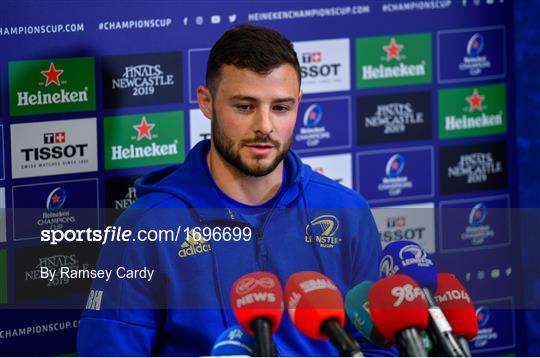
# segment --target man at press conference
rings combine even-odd
[[[200,110],[211,122],[211,140],[202,141],[192,149],[183,164],[153,172],[137,180],[136,186],[139,199],[121,217],[115,225],[134,230],[204,226],[227,223],[252,228],[253,236],[238,242],[196,242],[188,233],[181,242],[127,243],[102,246],[98,267],[152,268],[157,272],[151,280],[94,280],[90,295],[94,297],[83,314],[78,332],[78,355],[161,355],[190,356],[209,355],[216,338],[229,327],[238,324],[231,310],[230,289],[237,278],[250,272],[265,271],[275,273],[283,285],[294,272],[310,270],[323,273],[332,279],[343,294],[363,280],[378,280],[378,260],[381,248],[377,230],[366,201],[357,193],[313,171],[290,149],[299,105],[302,98],[300,67],[292,43],[281,34],[268,28],[245,25],[226,31],[211,49],[206,72],[206,85],[198,88],[197,97]],[[273,339],[277,356],[336,356],[337,352],[328,341],[313,340],[302,335],[285,314]],[[324,245],[308,237],[317,219],[323,215],[331,217],[336,228],[334,245]],[[394,355],[396,351],[379,349],[360,336],[349,323],[346,328],[360,342],[364,355]]]

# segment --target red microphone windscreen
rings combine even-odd
[[[328,339],[328,336],[321,332],[321,326],[327,319],[335,319],[342,327],[345,322],[345,314],[343,298],[339,290],[331,279],[320,273],[312,271],[303,271],[292,274],[289,278],[285,288],[285,300],[290,318],[297,329],[303,334],[313,339]]]
[[[421,331],[426,329],[428,322],[428,307],[422,290],[415,280],[406,275],[396,274],[396,275],[385,278],[375,283],[369,292],[368,299],[371,317],[376,328],[387,340],[394,341],[397,333],[405,329],[415,327]]]
[[[447,273],[438,273],[438,288],[434,298],[446,317],[456,335],[461,337],[465,337],[469,341],[478,335],[478,323],[474,306],[465,288],[454,275]]]
[[[282,290],[279,280],[274,274],[267,272],[255,272],[242,276],[236,280],[231,289],[231,302],[234,313],[239,323],[250,335],[254,334],[250,326],[251,322],[257,318],[265,318],[270,321],[272,332],[273,334],[278,329],[284,310]]]

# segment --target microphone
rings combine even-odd
[[[283,302],[282,289],[278,279],[274,274],[267,272],[254,272],[249,274],[242,276],[236,280],[231,289],[231,301],[234,313],[238,321],[245,331],[254,336],[255,342],[255,356],[275,356],[274,346],[272,340],[272,334],[275,333],[280,324],[284,309]]]
[[[451,325],[461,347],[467,356],[471,356],[468,342],[478,335],[478,323],[475,308],[468,293],[464,287],[455,276],[449,273],[438,273],[438,288],[435,297],[436,302],[437,302]]]
[[[372,287],[368,295],[368,300],[372,319],[379,332],[389,341],[397,341],[400,352],[404,355],[414,357],[418,356],[427,357],[419,331],[423,331],[428,326],[428,307],[425,301],[423,292],[419,285],[411,278],[405,275],[397,274],[393,276],[385,278],[375,283]]]
[[[385,339],[374,325],[370,315],[368,297],[369,292],[374,282],[366,280],[352,288],[346,295],[345,300],[345,309],[349,319],[360,333],[367,339],[376,345],[382,348],[387,348],[391,347],[393,343]]]
[[[243,330],[241,326],[237,325],[230,327],[219,335],[213,347],[212,346],[211,356],[253,356],[255,343],[252,337]]]
[[[285,298],[289,315],[292,322],[301,333],[312,339],[324,340],[329,339],[332,344],[338,351],[341,356],[363,357],[358,342],[343,329],[345,322],[345,314],[342,295],[332,280],[323,274],[312,271],[301,271],[290,276],[285,288]]]
[[[433,262],[422,248],[414,242],[406,240],[392,242],[385,247],[381,254],[380,268],[381,276],[386,277],[392,276],[398,273],[407,275],[414,279],[421,287],[428,305],[429,320],[427,330],[428,335],[432,341],[434,346],[442,350],[443,355],[453,357],[465,357],[465,354],[461,348],[452,330],[452,328],[441,310],[437,305],[433,297],[432,292],[436,292],[437,288],[437,271]]]

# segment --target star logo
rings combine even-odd
[[[54,204],[58,204],[60,199],[60,196],[56,194],[52,197],[52,200]]]
[[[60,75],[65,71],[63,70],[57,70],[55,67],[54,63],[51,62],[48,70],[44,71],[41,71],[41,73],[46,79],[45,87],[47,87],[52,83],[57,84],[55,85],[60,86],[60,81],[59,79]]]
[[[387,55],[386,60],[389,61],[393,59],[395,59],[399,61],[401,58],[400,52],[404,47],[404,45],[397,44],[394,37],[392,37],[388,46],[383,46],[383,48],[386,52]]]
[[[152,130],[155,126],[155,124],[151,124],[147,123],[146,117],[142,117],[140,124],[132,126],[137,132],[137,141],[140,141],[142,138],[146,138],[150,140],[152,139],[152,135],[151,132]]]
[[[477,89],[475,88],[472,95],[467,97],[466,96],[466,100],[469,104],[469,108],[468,111],[471,112],[475,110],[482,111],[482,107],[483,101],[486,97],[479,94]]]

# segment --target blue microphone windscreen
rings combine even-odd
[[[437,288],[437,269],[431,257],[416,243],[412,241],[400,240],[388,244],[381,253],[380,266],[380,272],[382,277],[392,276],[397,273],[408,275],[416,281],[420,286],[429,288],[434,293]]]
[[[354,325],[356,328],[366,339],[371,340],[371,338],[373,327],[373,322],[369,313],[368,302],[368,295],[373,283],[372,281],[364,281],[354,287],[346,294],[345,303],[346,312],[349,319]]]
[[[235,355],[242,356],[253,356],[255,344],[253,338],[238,325],[232,326],[219,335],[212,349],[211,354],[213,356],[231,356]]]

